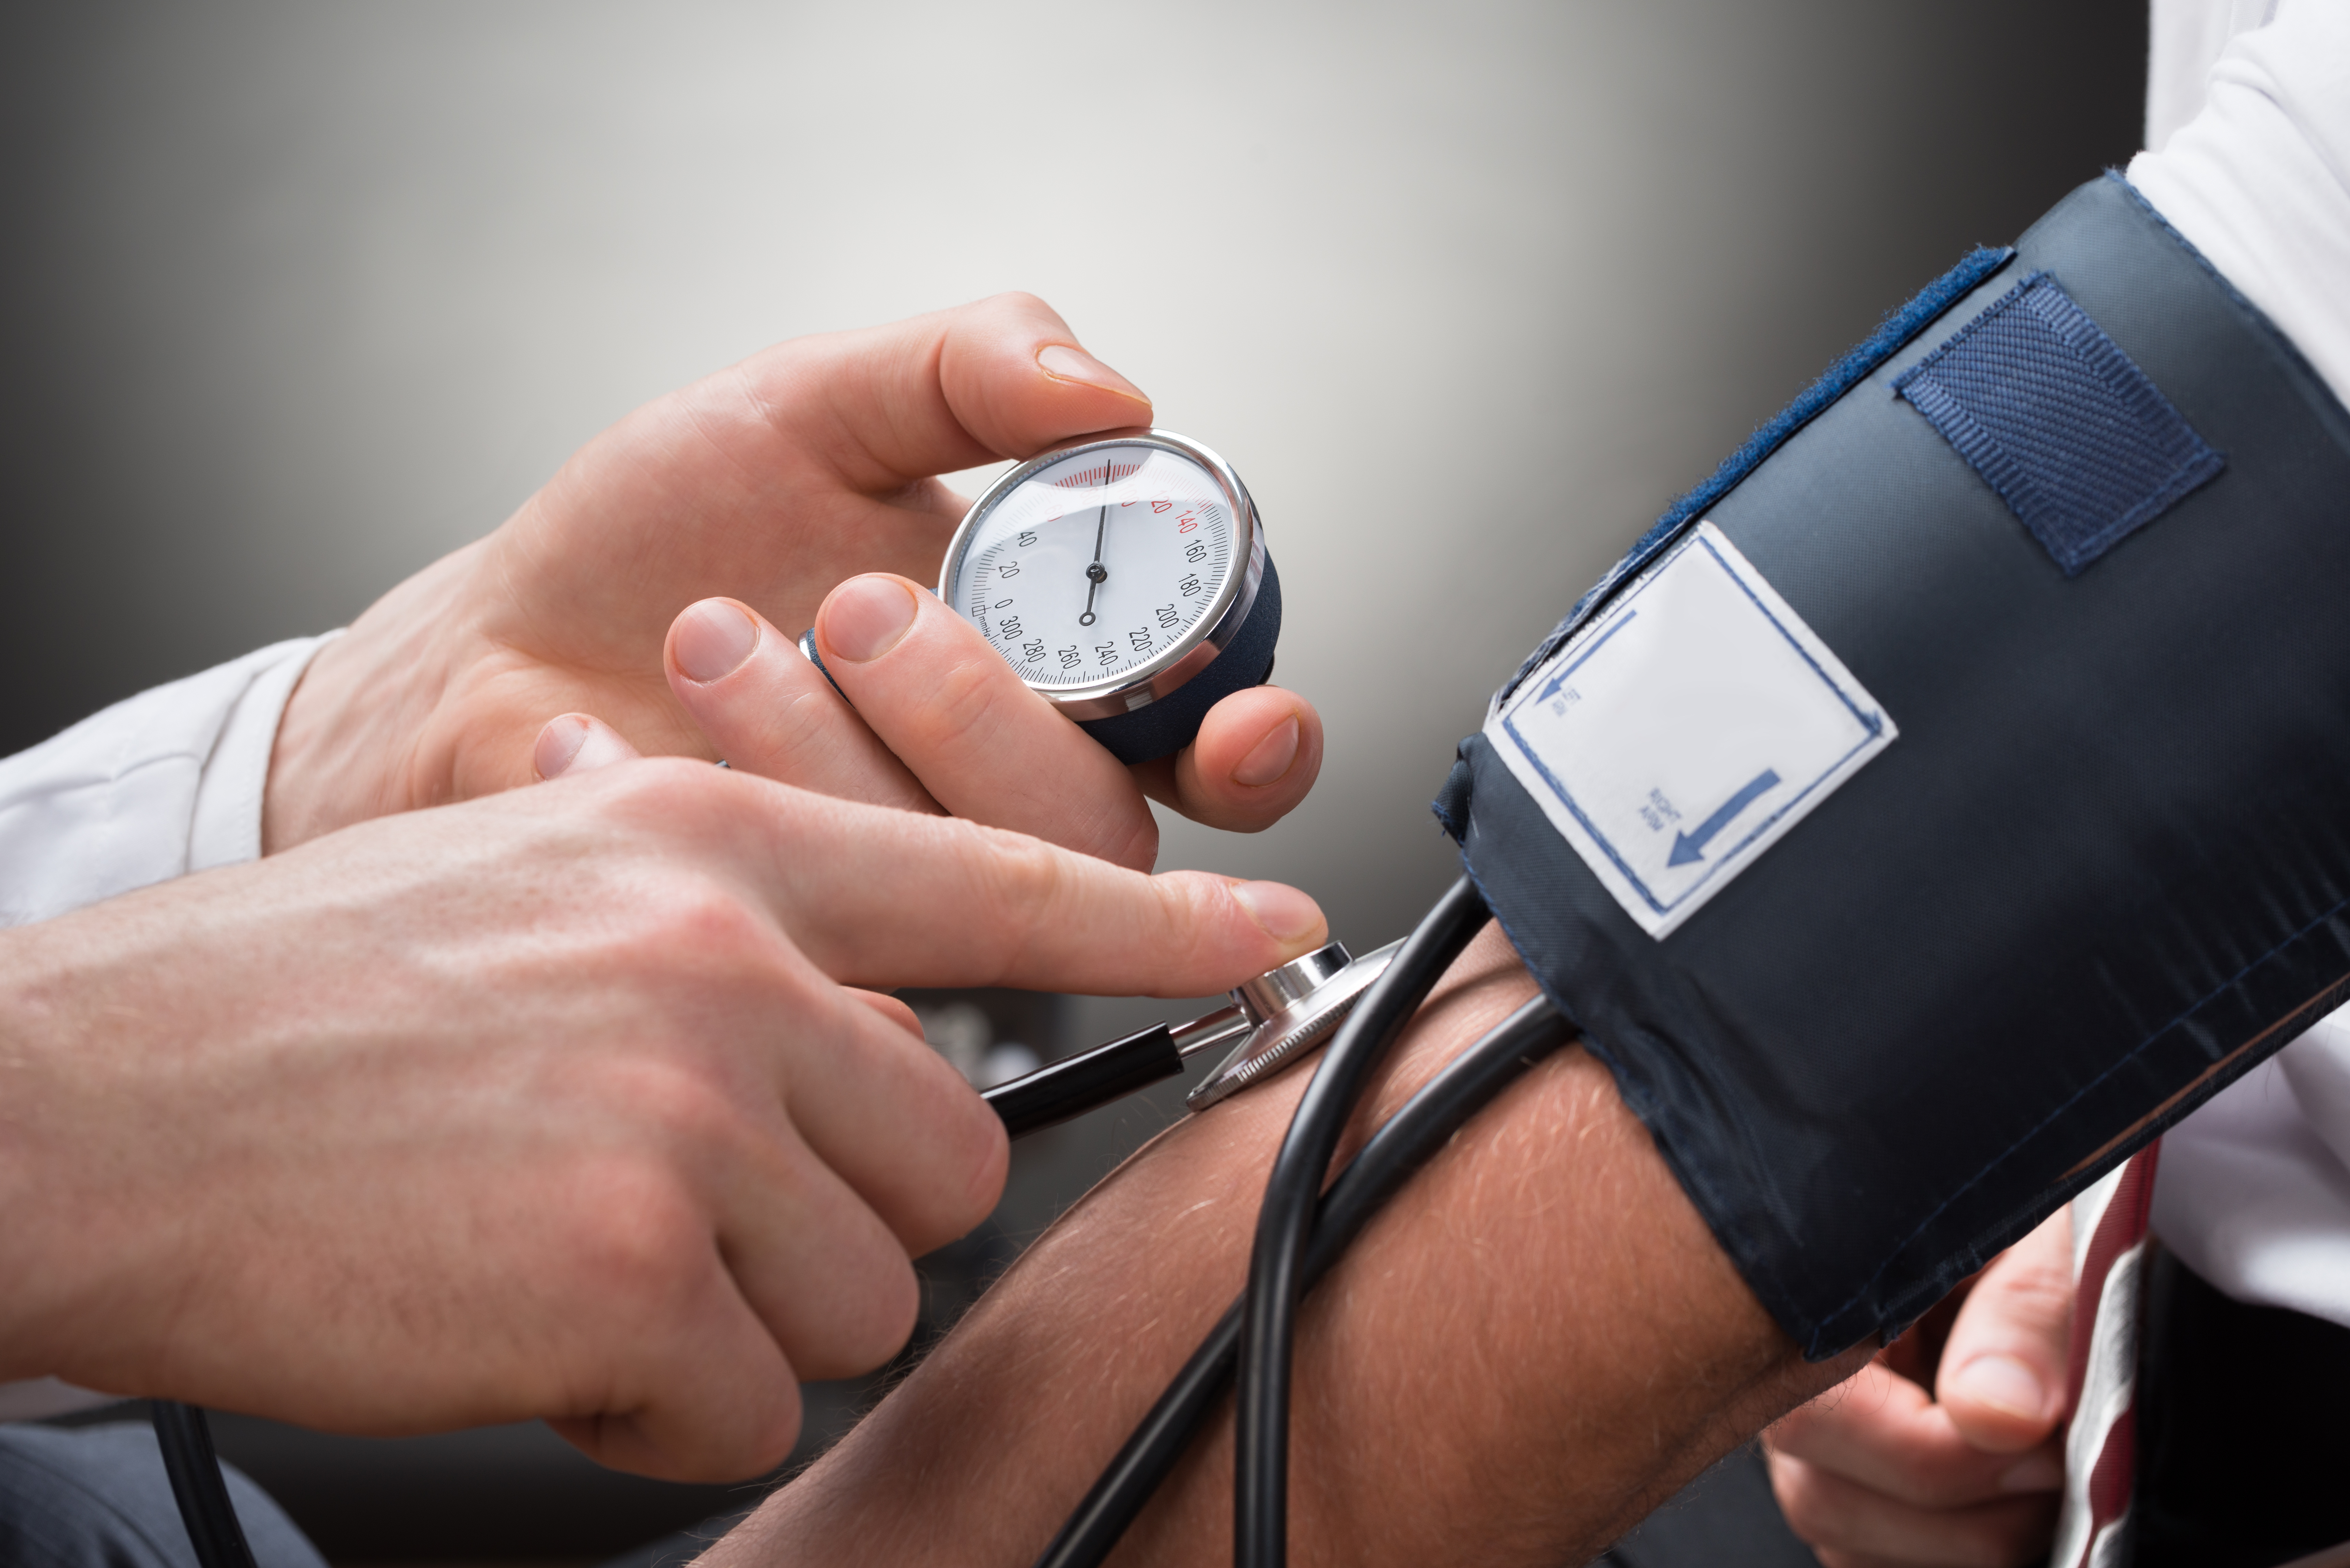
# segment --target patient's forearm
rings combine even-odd
[[[1302,1314],[1292,1448],[1292,1553],[1298,1563],[1580,1562],[1712,1459],[1850,1368],[1805,1365],[1732,1271],[1596,1061],[1573,1048],[1542,1064],[1472,1122],[1366,1232]],[[1174,1129],[1089,1195],[1041,1241],[905,1384],[827,1459],[775,1497],[705,1562],[1025,1563],[1034,1557],[1243,1282],[1250,1231],[1266,1168],[1306,1075],[1302,1070]],[[1360,1132],[1532,992],[1531,982],[1491,929],[1461,962],[1399,1052]],[[1119,1562],[1192,1563],[1229,1558],[1231,1429],[1229,1405],[1128,1538]]]

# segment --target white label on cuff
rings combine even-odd
[[[1898,736],[1892,720],[1714,524],[1705,520],[1530,676],[1485,725],[1486,736],[1565,838],[1636,922],[1661,940]]]

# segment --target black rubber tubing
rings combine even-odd
[[[1369,1220],[1465,1123],[1527,1070],[1572,1039],[1572,1029],[1546,1000],[1537,997],[1490,1032],[1415,1094],[1358,1152],[1320,1203],[1300,1283],[1308,1291],[1335,1263]],[[1036,1563],[1036,1568],[1098,1568],[1180,1458],[1233,1373],[1241,1334],[1243,1303],[1235,1301],[1149,1412]]]
[[[1168,1026],[1162,1023],[1136,1033],[1049,1064],[1030,1074],[984,1091],[982,1097],[995,1110],[1012,1138],[1020,1138],[1121,1098],[1182,1072],[1185,1063]]]
[[[1258,1216],[1244,1303],[1237,1385],[1234,1513],[1234,1568],[1284,1568],[1285,1558],[1288,1419],[1293,1324],[1301,1287],[1299,1272],[1332,1155],[1375,1067],[1383,1059],[1436,982],[1490,917],[1481,894],[1464,876],[1430,910],[1334,1041],[1300,1101],[1273,1166]]]
[[[200,1568],[255,1568],[255,1559],[238,1521],[213,1445],[205,1412],[200,1407],[167,1400],[150,1400],[151,1417],[171,1486]]]

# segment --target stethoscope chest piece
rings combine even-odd
[[[1234,1050],[1186,1098],[1190,1110],[1200,1111],[1282,1069],[1327,1039],[1391,960],[1400,944],[1393,942],[1357,961],[1343,944],[1334,942],[1245,983],[1231,993],[1253,1027]]]

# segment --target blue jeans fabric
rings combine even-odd
[[[152,1429],[143,1422],[119,1422],[70,1429],[33,1425],[0,1425],[0,1563],[14,1568],[194,1568],[193,1552],[174,1501]],[[252,1480],[230,1468],[226,1472],[229,1490],[259,1568],[327,1568],[323,1558],[280,1508]]]

